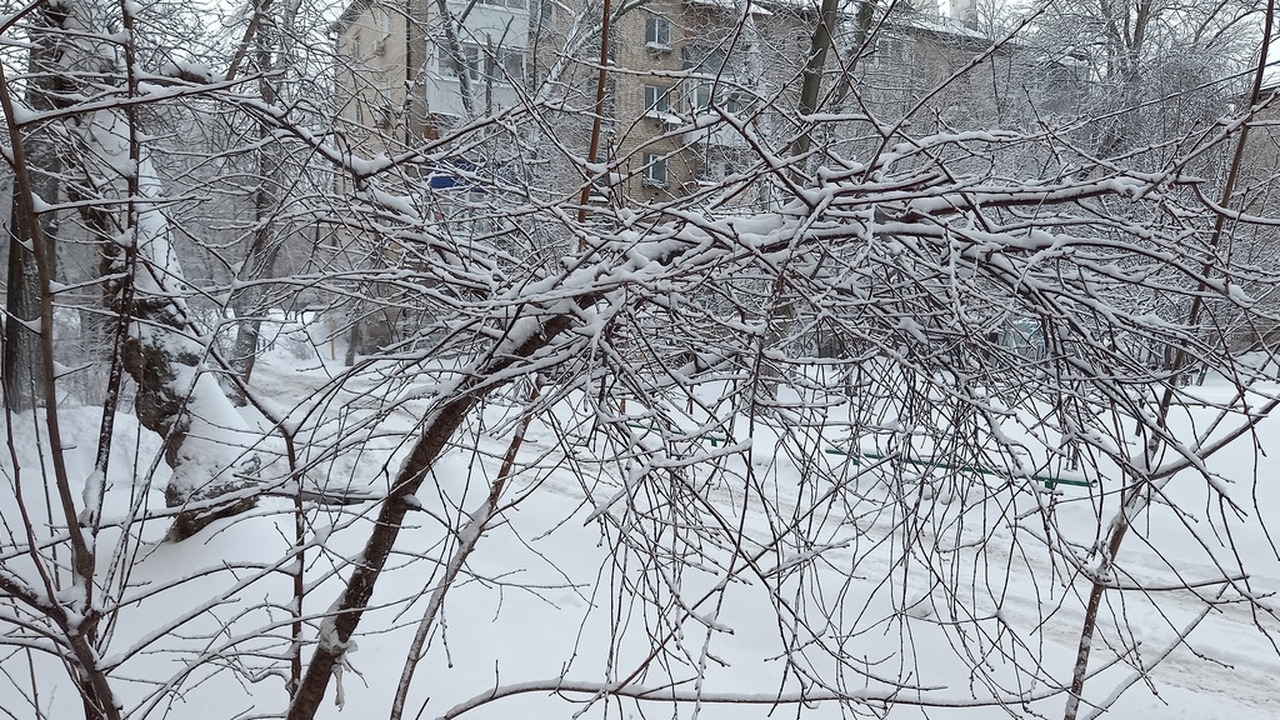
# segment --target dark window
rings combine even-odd
[[[712,77],[734,77],[734,69],[728,63],[727,51],[723,48],[710,46],[700,43],[693,43],[686,46],[683,51],[683,65],[684,69],[694,74]]]
[[[483,79],[491,80],[495,83],[520,83],[524,78],[524,55],[522,50],[495,48],[492,53],[478,45],[470,44],[462,44],[462,59],[451,57],[447,59],[450,73],[459,77],[465,68],[472,82],[479,82]]]
[[[644,180],[643,184],[650,187],[666,187],[668,183],[668,170],[666,158],[662,155],[647,153],[644,156],[645,165],[644,172]]]
[[[645,114],[664,115],[670,113],[670,108],[669,89],[663,86],[645,85],[644,92]]]
[[[645,39],[646,45],[659,48],[668,48],[671,46],[670,35],[670,23],[668,19],[662,16],[656,15],[651,15],[646,20],[646,28]]]

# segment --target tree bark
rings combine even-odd
[[[56,277],[57,218],[53,212],[38,214],[39,232],[31,226],[31,221],[22,211],[19,184],[14,182],[9,227],[9,247],[2,365],[6,403],[15,410],[30,409],[42,401],[43,395],[36,373],[39,338],[33,327],[38,326],[41,306],[33,243],[38,236],[45,245],[44,254],[48,261],[50,278]],[[66,107],[71,83],[66,74],[57,71],[65,51],[61,36],[62,24],[67,15],[47,6],[33,12],[32,48],[29,55],[25,99],[29,107],[38,112]],[[28,130],[23,139],[24,150],[31,172],[27,179],[31,191],[46,203],[57,203],[60,191],[61,161],[56,147],[37,127]]]
[[[257,185],[253,194],[254,222],[253,235],[239,274],[244,281],[271,276],[278,256],[279,243],[275,235],[276,228],[273,221],[278,203],[278,194],[275,190],[276,154],[267,148],[276,147],[267,142],[270,130],[260,122],[257,127],[259,146],[255,153]],[[266,310],[262,287],[250,285],[234,292],[229,303],[236,313],[237,329],[231,360],[233,369],[244,383],[248,383],[256,364],[263,314]],[[275,64],[272,58],[273,44],[278,44],[279,34],[274,19],[269,16],[270,0],[258,0],[254,21],[258,28],[255,38],[259,93],[264,103],[275,104],[278,95],[269,75]],[[239,406],[244,402],[236,391],[233,398]]]
[[[833,34],[838,20],[837,13],[837,0],[822,0],[818,19],[810,39],[811,43],[802,77],[802,83],[799,101],[799,112],[801,116],[801,123],[805,122],[804,117],[809,116],[817,111],[820,97],[821,81],[827,55],[834,43]],[[803,158],[809,151],[811,141],[812,123],[806,123],[805,128],[792,144],[788,152],[802,167],[807,161]],[[802,182],[803,171],[797,170],[793,173],[797,178],[797,182]]]
[[[34,256],[30,248],[32,237],[28,222],[17,209],[18,203],[15,195],[9,227],[9,248],[4,322],[3,363],[4,395],[6,405],[17,412],[33,408],[42,397],[34,372],[38,350],[38,334],[31,326],[38,324],[40,311]]]

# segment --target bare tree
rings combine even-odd
[[[560,5],[547,17],[564,43],[518,83],[503,42],[463,44],[466,10],[517,15],[526,8],[445,5],[458,76],[441,72],[438,54],[407,78],[403,112],[359,122],[367,88],[323,98],[274,93],[276,47],[296,48],[299,68],[330,47],[298,22],[265,22],[268,13],[306,10],[257,4],[219,72],[169,46],[171,65],[143,52],[148,8],[64,1],[63,39],[94,66],[64,107],[17,106],[13,63],[0,64],[0,81],[21,215],[39,242],[41,214],[75,211],[106,253],[114,387],[102,412],[47,403],[34,424],[7,409],[0,559],[2,707],[14,716],[177,717],[199,707],[220,716],[321,717],[326,698],[392,717],[461,717],[491,706],[605,717],[660,703],[674,717],[825,705],[844,715],[883,715],[900,706],[1037,716],[1105,711],[1177,652],[1215,609],[1238,611],[1265,638],[1275,611],[1237,536],[1269,531],[1255,439],[1277,404],[1267,294],[1280,276],[1233,253],[1233,239],[1276,220],[1233,209],[1235,181],[1197,174],[1209,156],[1244,160],[1245,130],[1269,110],[1262,96],[1171,135],[1160,152],[1100,154],[1085,124],[1021,108],[1007,128],[962,124],[946,100],[978,92],[972,75],[1011,62],[1022,26],[991,40],[866,4],[862,15],[657,2],[614,9]],[[251,376],[223,360],[221,318],[242,299],[257,334],[289,325],[306,359],[262,358]],[[414,127],[417,82],[453,82],[469,94],[471,57],[489,95],[448,126]],[[188,142],[186,181],[162,184],[163,114],[225,122],[227,145]],[[883,104],[887,57],[904,37],[945,56],[931,82]],[[53,398],[65,376],[52,341],[62,290],[37,256],[42,283],[37,377]],[[235,259],[266,257],[277,218],[307,229],[317,242],[278,273],[248,273]],[[352,306],[379,313],[399,324],[377,349],[337,364]],[[22,132],[56,127],[60,196],[44,198]],[[224,191],[246,215],[224,246],[203,228],[201,204]],[[275,320],[289,304],[321,296],[331,309],[323,323]],[[216,272],[182,273],[182,247],[224,260]],[[264,177],[263,158],[289,158],[289,178]],[[498,662],[506,644],[537,658],[516,667]],[[94,451],[75,446],[88,416],[99,430]],[[122,421],[129,377],[140,426]],[[716,179],[696,178],[708,159],[721,162]]]

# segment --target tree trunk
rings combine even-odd
[[[253,195],[255,222],[252,238],[239,274],[244,281],[269,277],[273,271],[279,248],[273,221],[279,199],[274,186],[276,155],[269,149],[277,146],[267,142],[270,134],[266,125],[260,123],[257,127],[259,146],[255,153],[258,186]],[[244,383],[248,383],[256,363],[263,313],[267,310],[261,287],[251,285],[233,293],[230,303],[236,314],[237,330],[231,361],[233,369]],[[255,38],[256,69],[260,74],[258,85],[263,103],[274,104],[278,96],[269,75],[276,65],[272,57],[273,45],[280,42],[275,20],[267,14],[270,8],[270,0],[258,0],[255,19],[258,28]],[[238,392],[234,392],[236,404],[244,404]]]
[[[3,379],[5,404],[12,410],[21,411],[33,408],[43,396],[34,377],[38,347],[38,333],[31,328],[38,325],[40,311],[34,254],[29,249],[32,238],[28,224],[20,212],[14,210],[11,215],[9,234],[9,250],[4,322],[3,355]]]
[[[185,509],[175,519],[169,538],[179,541],[191,536],[216,519],[246,511],[256,504],[256,496],[248,491],[254,486],[259,462],[255,454],[243,449],[251,444],[247,427],[212,375],[204,368],[202,347],[190,339],[191,329],[167,298],[134,298],[133,307],[125,310],[140,321],[134,324],[138,329],[125,340],[124,366],[138,386],[134,410],[141,425],[163,436],[163,454],[173,473],[165,491],[166,505]],[[191,405],[198,406],[200,414],[192,413]]]
[[[41,304],[32,241],[37,235],[30,226],[30,221],[21,211],[18,183],[14,183],[9,228],[9,245],[2,367],[6,402],[14,410],[30,409],[42,400],[41,383],[36,381],[38,334],[33,328],[38,325]],[[28,64],[25,99],[32,110],[45,111],[66,107],[71,83],[65,74],[57,71],[65,50],[60,33],[65,15],[48,7],[37,12]],[[57,149],[37,126],[27,130],[23,140],[24,152],[32,171],[28,179],[32,192],[46,203],[57,203],[60,190],[61,161]],[[54,213],[44,213],[38,217],[51,279],[56,277],[57,222]]]
[[[104,285],[104,303],[121,321],[113,325],[116,332],[124,333],[123,366],[136,384],[135,414],[140,424],[162,436],[164,458],[173,471],[165,491],[166,505],[185,509],[177,515],[169,536],[175,541],[189,537],[214,520],[253,508],[257,498],[249,491],[255,483],[259,460],[251,450],[254,436],[205,363],[208,349],[197,339],[200,335],[187,318],[179,289],[183,274],[170,246],[169,228],[162,214],[147,201],[156,191],[155,182],[131,183],[132,208],[125,233],[116,234],[116,216],[88,203],[82,205],[81,218],[102,248],[102,275],[122,279]],[[118,148],[94,147],[90,142],[86,154],[109,167]],[[149,160],[138,161],[140,176],[154,178]],[[107,123],[120,123],[123,119],[108,111]]]
[[[65,125],[77,156],[78,182],[67,185],[86,226],[101,248],[106,277],[115,278],[104,286],[107,307],[118,314],[118,332],[124,333],[123,366],[137,384],[135,410],[140,424],[163,436],[163,452],[172,472],[165,494],[168,506],[180,508],[169,537],[180,541],[215,519],[252,508],[259,460],[253,450],[256,437],[220,386],[207,361],[210,349],[187,315],[185,296],[187,291],[168,220],[160,208],[163,191],[159,178],[141,143],[135,105],[127,104],[77,114],[75,123]],[[116,73],[120,60],[96,43],[78,41],[102,30],[81,5],[59,5],[61,27],[66,31],[65,52],[77,54],[59,59],[58,67],[108,74]],[[132,45],[123,46],[126,88],[131,98],[141,95]],[[124,30],[132,33],[133,16],[123,13]],[[71,72],[54,77],[76,77]]]
[[[168,220],[154,204],[160,186],[149,160],[142,156],[134,142],[127,149],[139,176],[129,179],[131,201],[124,234],[110,235],[112,217],[102,212],[86,213],[83,218],[102,244],[123,244],[124,253],[115,256],[111,274],[124,277],[107,304],[121,316],[133,320],[124,324],[123,366],[137,384],[135,413],[141,425],[163,436],[163,453],[173,472],[165,491],[166,505],[183,509],[176,517],[169,539],[184,540],[214,520],[248,510],[256,504],[255,486],[259,461],[252,449],[256,438],[218,382],[206,359],[210,351],[187,316],[183,296],[183,273],[172,246]],[[106,167],[119,167],[121,147],[93,146],[90,140],[89,152]],[[116,126],[114,132],[87,133],[91,137],[119,137],[124,119],[110,110],[88,124],[103,122]]]
[[[838,21],[836,0],[822,0],[818,21],[811,36],[811,43],[802,77],[802,82],[799,101],[799,111],[805,128],[792,144],[788,152],[799,165],[792,170],[797,182],[801,182],[804,175],[803,168],[808,164],[804,156],[809,152],[811,141],[812,123],[807,123],[803,118],[816,112],[819,104],[822,77],[827,55],[834,43],[833,34]]]

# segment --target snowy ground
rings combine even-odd
[[[470,718],[788,717],[833,718],[887,712],[891,718],[993,718],[1005,713],[998,707],[920,708],[918,700],[965,706],[1016,693],[1032,699],[1009,713],[1060,717],[1064,700],[1044,679],[1066,680],[1073,661],[1088,586],[1016,520],[1038,504],[1052,502],[1059,530],[1087,547],[1114,506],[1098,502],[1095,489],[1066,487],[1057,495],[976,492],[957,477],[921,496],[901,493],[873,472],[850,483],[839,514],[814,500],[828,492],[805,467],[814,462],[837,474],[847,458],[822,452],[781,453],[777,432],[739,425],[731,440],[751,452],[724,455],[725,473],[683,500],[717,514],[746,538],[736,552],[670,533],[653,539],[691,565],[677,572],[664,555],[616,546],[618,535],[596,522],[602,501],[624,490],[616,464],[572,443],[544,417],[532,423],[521,457],[529,465],[506,495],[521,502],[479,542],[418,667],[406,717],[436,717],[492,689],[542,681],[590,684],[619,681],[660,690],[644,703],[541,689],[492,702],[465,715]],[[130,588],[105,657],[128,657],[116,673],[120,693],[140,717],[233,718],[277,715],[286,703],[279,654],[287,647],[291,500],[266,498],[253,518],[218,524],[181,545],[162,542],[163,523],[148,524],[137,555],[118,559],[131,567]],[[1119,718],[1280,719],[1280,621],[1211,586],[1198,597],[1186,589],[1158,593],[1110,592],[1107,603],[1124,622],[1103,625],[1092,667],[1109,662],[1105,646],[1123,642],[1139,650],[1090,679],[1086,697]],[[343,707],[326,700],[322,717],[385,717],[414,632],[459,518],[482,497],[514,430],[510,406],[493,404],[472,428],[471,445],[450,453],[418,496],[424,508],[401,538],[340,681]],[[1213,558],[1249,569],[1248,587],[1265,607],[1280,587],[1280,561],[1265,528],[1266,512],[1280,507],[1279,466],[1245,444],[1214,459],[1215,468],[1239,482],[1243,518],[1225,523],[1200,481],[1175,479],[1168,491],[1186,516],[1161,506],[1121,552],[1127,579],[1169,584],[1218,578]],[[423,405],[412,399],[393,407],[361,379],[326,391],[337,366],[275,351],[261,361],[255,385],[280,408],[315,406],[300,438],[318,447],[347,436],[366,418],[379,417],[377,431],[334,456],[316,455],[307,477],[320,486],[384,491]],[[306,613],[323,613],[367,535],[375,503],[309,509]],[[164,476],[156,439],[123,413],[118,419],[110,512],[123,518],[133,497],[160,508]],[[58,663],[14,651],[0,658],[0,707],[27,718],[33,686],[46,718],[74,717],[74,689]],[[901,692],[895,705],[667,703],[661,698],[674,677],[679,693],[760,701],[812,689],[814,680],[879,697],[895,682],[929,689]],[[86,477],[100,418],[92,409],[65,407],[63,433],[78,445],[67,453],[72,478]],[[19,417],[11,429],[24,467],[35,463],[37,436],[29,417]],[[780,528],[802,528],[810,548],[787,541],[764,547]],[[1280,420],[1268,420],[1256,433],[1262,449],[1280,440]],[[655,498],[633,498],[635,507],[681,516]],[[1144,679],[1132,671],[1172,646],[1168,656]],[[642,672],[659,638],[671,652]],[[657,607],[637,601],[637,585],[664,601]],[[1203,613],[1203,619],[1180,645],[1173,639]],[[7,498],[2,511],[14,532],[15,504]],[[151,490],[131,495],[136,479],[151,477]],[[5,569],[26,570],[21,557],[8,554]],[[554,416],[568,422],[574,413],[558,406]],[[562,461],[571,454],[578,460],[576,474]],[[900,562],[908,544],[914,565]]]

